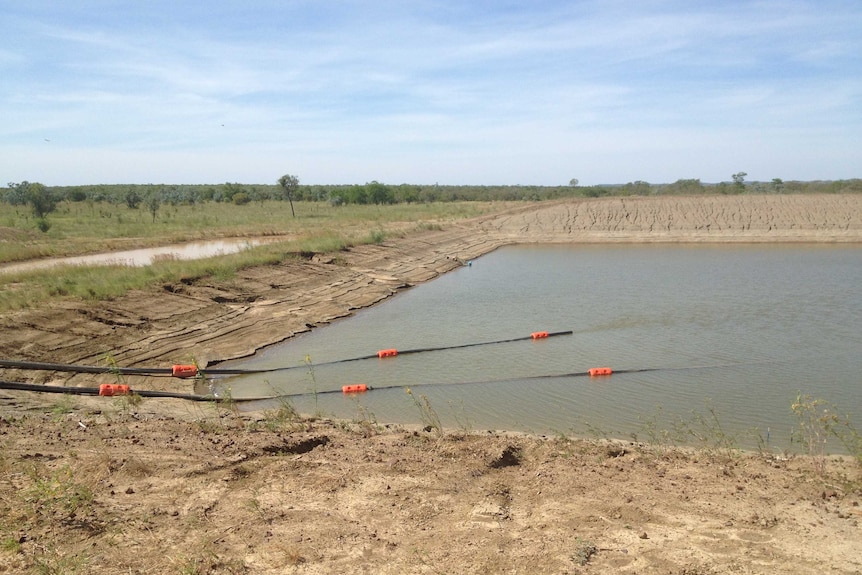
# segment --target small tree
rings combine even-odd
[[[734,183],[735,191],[738,193],[745,193],[745,178],[748,174],[745,172],[739,172],[732,175],[732,178]]]
[[[569,185],[572,187],[577,187],[579,183],[579,179],[577,178],[573,178],[569,181]]]
[[[783,189],[784,183],[782,179],[780,178],[773,178],[772,181],[772,187],[776,194],[777,193],[781,193]]]
[[[143,199],[136,190],[132,189],[127,192],[125,196],[125,201],[127,205],[130,209],[137,209],[142,201]]]
[[[31,208],[35,217],[39,219],[44,219],[47,215],[56,209],[57,200],[51,192],[41,183],[24,181],[19,184],[10,183],[9,187],[14,190],[14,194],[9,194],[22,198]]]
[[[295,218],[295,212],[293,202],[293,196],[297,191],[299,184],[298,176],[286,174],[279,178],[278,182],[282,189],[284,196],[290,203],[292,215]]]
[[[159,211],[161,201],[158,193],[151,190],[148,194],[145,200],[145,204],[148,210],[152,215],[152,220],[154,224],[156,219],[158,209]]]

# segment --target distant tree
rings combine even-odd
[[[22,182],[22,186],[26,185],[25,192],[26,201],[30,205],[35,217],[39,219],[44,219],[49,213],[53,212],[56,208],[57,201],[53,194],[43,184],[36,182],[32,183],[26,182]]]
[[[159,210],[161,202],[159,193],[152,190],[150,190],[145,199],[144,202],[147,209],[151,214],[153,223],[155,223],[157,214]]]
[[[81,189],[71,189],[67,195],[67,199],[73,202],[79,202],[83,201],[87,199],[87,194],[85,190]]]
[[[385,185],[376,181],[366,184],[366,192],[369,202],[375,204],[390,204],[394,203],[394,195],[388,186]]]
[[[11,205],[23,205],[27,204],[27,190],[30,184],[26,180],[20,183],[10,182],[7,185],[8,189],[4,196],[4,200]]]
[[[738,193],[745,193],[745,178],[748,174],[745,172],[739,172],[732,175],[735,191]]]
[[[236,205],[245,205],[249,203],[251,199],[248,193],[244,192],[240,192],[233,195],[232,202]]]
[[[783,179],[779,178],[773,178],[771,184],[772,184],[772,188],[775,192],[776,193],[781,193],[783,189],[784,185]]]
[[[295,212],[293,202],[293,197],[297,190],[299,185],[299,181],[298,176],[286,174],[279,178],[278,183],[282,189],[283,195],[290,203],[292,215],[295,218]]]
[[[241,184],[237,183],[226,182],[223,186],[223,190],[221,200],[231,202],[236,194],[240,193],[245,192],[244,188]]]
[[[573,178],[569,181],[569,185],[572,187],[577,187],[579,183],[579,179],[577,178]]]
[[[143,200],[136,190],[132,189],[127,192],[125,196],[125,202],[127,206],[131,209],[137,209]]]

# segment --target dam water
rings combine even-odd
[[[799,392],[827,400],[862,424],[862,247],[850,245],[532,245],[501,248],[441,277],[401,293],[379,305],[297,337],[246,360],[218,366],[248,369],[288,368],[273,372],[214,380],[211,385],[238,398],[288,394],[298,412],[388,423],[424,423],[416,400],[425,396],[444,427],[527,431],[537,433],[597,433],[603,436],[646,439],[658,428],[704,429],[733,436],[740,445],[749,447],[759,440],[785,448],[797,423],[790,409]],[[406,350],[456,346],[529,336],[534,331],[573,331],[568,335],[336,363],[331,362],[376,354],[381,348]],[[594,366],[635,371],[596,378],[580,375]],[[367,394],[341,394],[342,385],[371,385]],[[277,400],[249,403],[254,410],[278,407]]]

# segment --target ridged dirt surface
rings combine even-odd
[[[815,459],[775,453],[743,454],[729,448],[685,451],[659,446],[449,430],[386,428],[359,410],[354,422],[289,419],[273,413],[242,417],[211,405],[159,399],[134,404],[126,400],[0,391],[0,573],[187,574],[374,573],[609,573],[698,575],[726,573],[862,573],[860,467],[853,461]],[[227,284],[204,280],[166,285],[100,304],[65,301],[0,317],[0,358],[103,366],[108,354],[120,366],[167,366],[194,361],[204,364],[243,355],[371,305],[510,242],[781,241],[862,242],[862,196],[830,196],[738,196],[690,198],[616,198],[531,204],[503,213],[375,245],[247,271]],[[0,380],[93,386],[103,377],[0,369]],[[134,389],[192,389],[187,381],[138,377],[127,380]]]

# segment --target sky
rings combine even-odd
[[[746,172],[746,181],[834,180],[862,177],[862,3],[858,0],[569,0],[304,0],[112,1],[0,0],[0,185],[27,180],[49,185],[275,183],[282,174],[295,174],[302,184],[360,184],[375,180],[386,184],[497,185],[566,185],[575,177],[583,185],[620,184],[640,180],[658,184],[696,177],[705,183],[730,181],[733,173]]]

